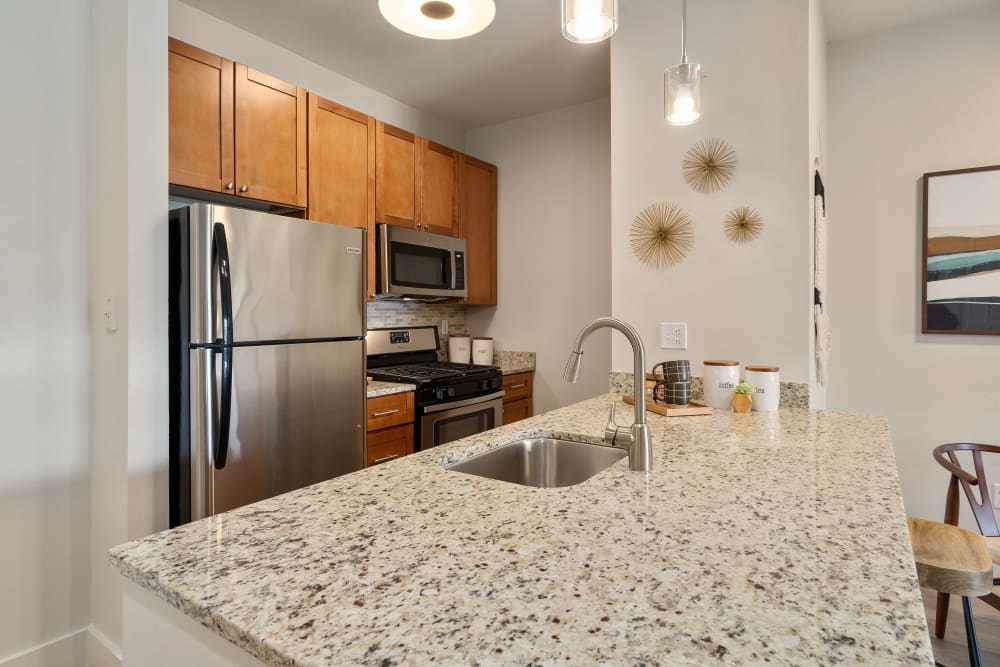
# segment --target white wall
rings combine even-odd
[[[577,331],[590,319],[611,314],[611,277],[609,252],[610,178],[610,104],[604,99],[470,131],[465,135],[466,152],[498,165],[498,306],[494,308],[468,308],[467,325],[472,335],[491,335],[499,348],[537,352],[534,391],[534,411],[541,412],[607,392],[610,366],[609,332],[595,333],[586,345],[583,371],[577,384],[571,385],[562,380],[562,371]]]
[[[808,3],[763,0],[747,3],[724,0],[701,0],[688,7],[688,51],[691,62],[699,62],[707,77],[703,83],[704,117],[699,123],[684,127],[669,127],[662,122],[663,69],[680,60],[679,42],[679,3],[621,3],[620,27],[611,44],[612,235],[613,313],[633,323],[642,335],[651,363],[670,358],[690,358],[694,374],[700,374],[703,359],[724,358],[779,365],[783,379],[808,382],[810,369],[808,324],[811,308],[809,213],[806,206],[808,167]],[[628,234],[635,214],[656,200],[677,203],[693,217],[696,236],[694,249],[680,265],[661,271],[644,268],[630,251]],[[695,192],[682,180],[681,157],[697,140],[719,136],[731,144],[740,160],[733,179],[726,189],[712,195]],[[729,209],[746,204],[762,212],[765,226],[759,239],[741,247],[725,238],[721,224]],[[660,321],[681,321],[689,324],[688,350],[659,350]],[[623,337],[613,341],[613,365],[616,370],[632,370],[631,352]]]
[[[91,376],[90,380],[91,436],[91,623],[115,646],[121,642],[121,589],[118,575],[107,565],[107,549],[127,539],[127,474],[128,354],[127,249],[128,229],[127,194],[123,185],[128,183],[127,140],[127,19],[124,0],[92,0],[91,5],[91,62],[89,234]],[[118,304],[117,331],[109,334],[103,317],[104,299],[112,296]]]
[[[175,0],[169,0],[169,34],[176,38],[302,87],[334,101],[453,148],[462,149],[463,131],[454,125],[387,96],[206,13]]]
[[[5,93],[0,116],[0,141],[4,157],[0,164],[0,198],[5,202],[0,217],[0,303],[4,323],[0,330],[0,414],[3,460],[0,470],[0,661],[69,634],[67,645],[55,646],[50,656],[67,655],[62,649],[81,643],[71,635],[88,624],[89,531],[87,266],[86,157],[88,78],[88,1],[66,0],[46,3],[18,0],[0,3],[0,77]],[[23,657],[15,658],[19,664],[31,664]]]
[[[956,441],[998,442],[1000,338],[920,334],[921,253],[920,176],[925,172],[1000,163],[1000,135],[997,131],[997,111],[1000,107],[1000,5],[971,13],[913,24],[829,46],[829,211],[831,242],[831,312],[833,316],[834,348],[829,407],[888,414],[908,513],[941,520],[948,475],[930,457],[934,445]]]

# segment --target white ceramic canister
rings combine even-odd
[[[780,399],[780,391],[779,368],[775,366],[749,365],[745,367],[745,376],[744,380],[752,389],[752,410],[756,412],[772,412],[778,410]]]
[[[472,342],[472,363],[480,365],[492,365],[494,354],[494,343],[492,338],[488,337],[473,337]]]
[[[703,381],[704,391],[704,400],[706,404],[716,409],[730,409],[734,390],[739,383],[740,375],[740,365],[738,361],[726,360],[707,360],[703,361],[704,369]]]
[[[463,363],[467,364],[471,362],[471,344],[470,337],[466,334],[451,334],[448,339],[449,349],[449,361],[456,363]]]

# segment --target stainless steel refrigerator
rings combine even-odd
[[[208,204],[196,204],[171,211],[169,227],[170,275],[170,523],[173,527],[365,467],[365,372],[364,235],[363,230]]]

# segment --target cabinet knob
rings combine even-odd
[[[228,190],[233,190],[234,188],[234,183],[230,182],[226,184],[225,188]]]
[[[240,192],[242,193],[246,193],[248,190],[248,185],[243,185],[242,187],[241,185]]]

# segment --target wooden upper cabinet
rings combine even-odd
[[[168,42],[169,104],[169,181],[179,185],[215,191],[231,192],[235,181],[234,162],[233,103],[234,62],[171,38]]]
[[[352,227],[367,227],[374,221],[375,139],[375,119],[311,93],[308,95],[309,123],[308,174],[309,180],[309,219]]]
[[[307,153],[306,90],[284,82],[237,63],[235,67],[235,81],[236,193],[243,196],[302,207],[307,204]]]
[[[421,206],[417,222],[423,230],[446,235],[459,236],[458,216],[459,212],[459,152],[428,140],[420,138],[421,152]]]
[[[380,222],[413,228],[417,225],[419,218],[419,140],[414,134],[377,121],[376,126],[376,181],[375,208],[376,222]]]
[[[460,155],[460,195],[459,236],[465,239],[467,244],[467,274],[466,281],[468,292],[465,304],[497,305],[497,170],[496,166],[466,155]]]
[[[373,298],[375,285],[374,260],[375,178],[375,119],[371,117],[313,94],[308,93],[308,167],[309,203],[307,218],[312,220],[368,229],[368,260],[367,296]]]
[[[306,94],[304,90],[170,37],[168,44],[169,80],[169,183],[242,196],[303,208],[307,204]]]

